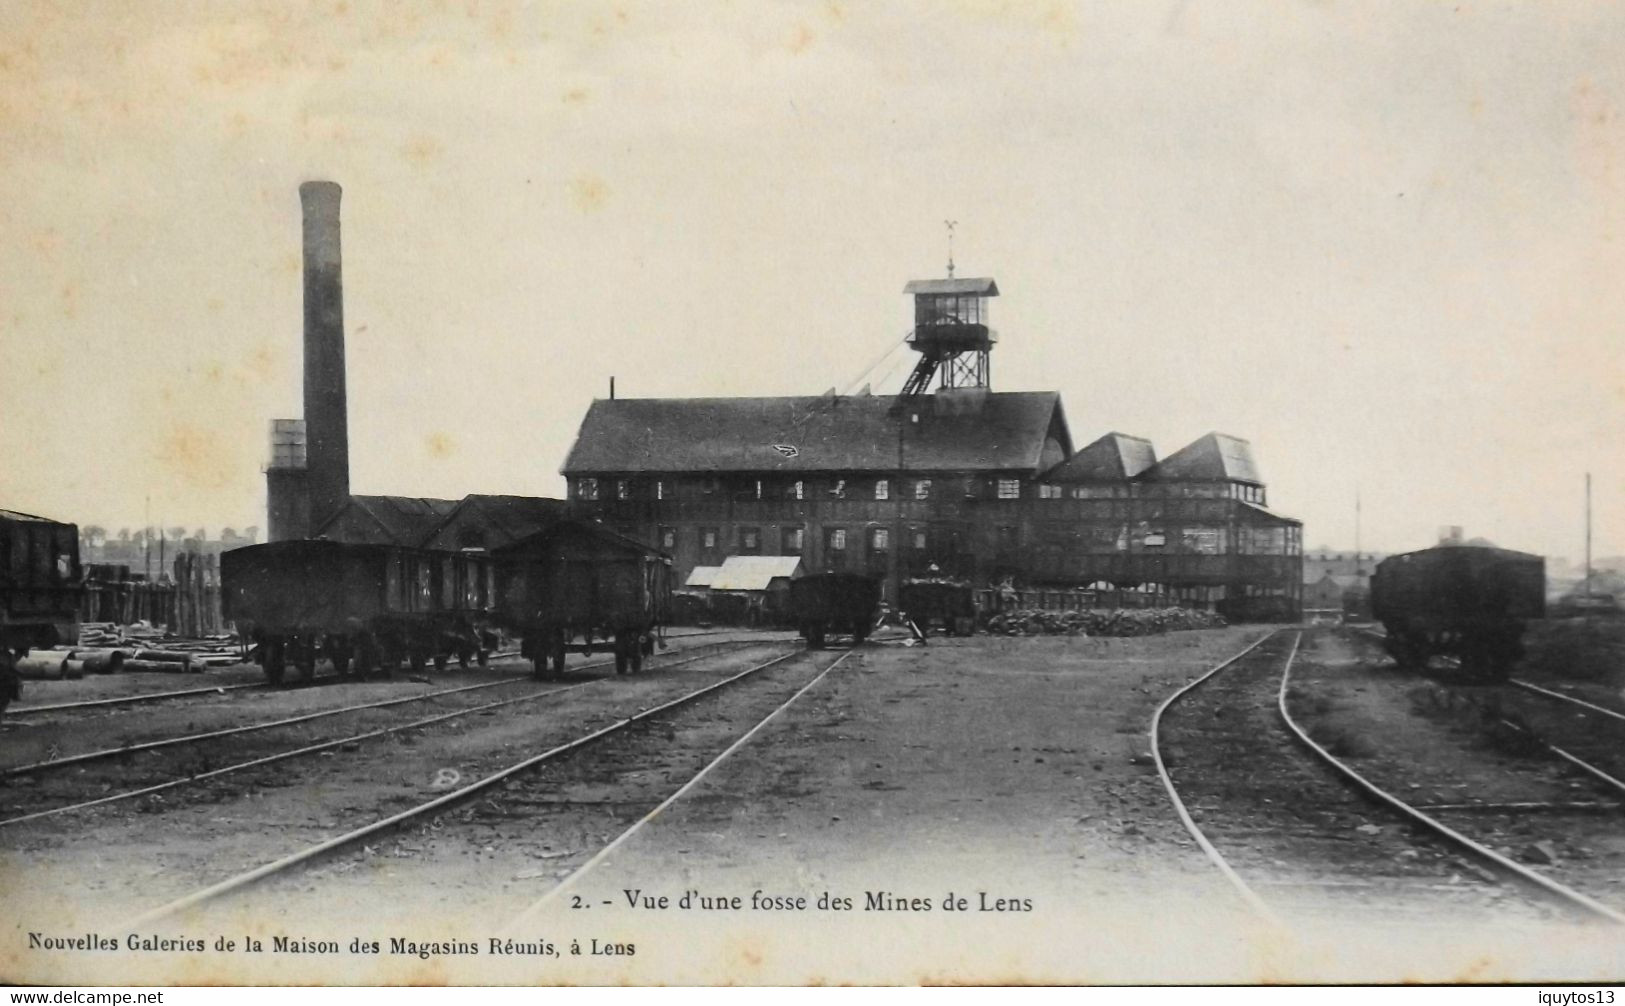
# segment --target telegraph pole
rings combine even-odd
[[[1590,598],[1592,593],[1592,504],[1591,473],[1587,472],[1585,478],[1585,569],[1584,592],[1585,597]]]

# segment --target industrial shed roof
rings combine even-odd
[[[0,519],[16,521],[39,522],[53,524],[62,524],[64,523],[34,515],[0,508]]]
[[[317,528],[313,536],[353,544],[389,544],[416,547],[459,504],[453,500],[396,496],[352,495],[347,502]]]
[[[1161,481],[1241,481],[1262,485],[1263,481],[1252,456],[1249,443],[1240,438],[1214,432],[1202,437],[1144,471],[1144,479]]]
[[[988,393],[979,408],[956,412],[934,409],[928,399],[915,409],[919,422],[889,414],[893,398],[880,396],[594,400],[583,420],[577,438],[561,470],[564,474],[736,472],[891,471],[901,467],[923,471],[1039,471],[1052,425],[1062,452],[1071,448],[1058,393],[1052,392]]]
[[[936,295],[941,294],[991,296],[999,296],[999,291],[993,278],[950,278],[948,279],[922,280],[910,281],[905,287],[904,294],[921,294]]]
[[[1045,482],[1119,481],[1133,478],[1156,463],[1155,452],[1150,440],[1114,432],[1105,435],[1088,445],[1044,475]]]
[[[710,587],[721,567],[717,566],[698,566],[693,569],[685,583],[686,587],[705,588]]]
[[[468,495],[454,507],[422,542],[423,547],[452,550],[476,547],[491,550],[516,542],[549,528],[570,515],[570,506],[565,500],[509,495]]]
[[[726,559],[709,585],[714,590],[766,591],[774,579],[799,577],[802,571],[801,556],[735,556]]]

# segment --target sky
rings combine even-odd
[[[1306,545],[1353,546],[1358,493],[1366,549],[1425,548],[1445,524],[1517,549],[1578,558],[1583,547],[1584,473],[1593,472],[1596,554],[1625,554],[1625,339],[1625,8],[1607,4],[1245,3],[486,3],[14,3],[0,5],[0,350],[0,506],[90,525],[263,526],[269,419],[301,415],[300,181],[322,177],[342,184],[352,491],[457,498],[471,492],[561,495],[559,468],[593,397],[627,397],[815,394],[864,382],[892,394],[907,372],[897,347],[911,319],[905,282],[944,275],[947,220],[954,220],[957,275],[996,277],[994,390],[1059,390],[1076,447],[1112,430],[1150,438],[1163,456],[1214,429],[1250,440],[1276,510],[1304,520]]]

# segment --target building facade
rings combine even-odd
[[[994,392],[986,385],[995,333],[987,326],[987,298],[998,294],[992,279],[911,282],[917,323],[909,344],[921,355],[900,396],[595,400],[562,469],[574,508],[673,555],[678,577],[739,555],[800,556],[808,569],[855,571],[883,578],[892,592],[903,578],[941,575],[986,584],[1065,588],[1106,587],[1152,591],[1244,618],[1297,618],[1302,598],[1301,523],[1267,509],[1266,489],[1246,441],[1214,432],[1159,461],[1149,441],[1113,432],[1076,451],[1057,392]]]

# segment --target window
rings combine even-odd
[[[577,481],[577,498],[583,500],[598,500],[599,486],[597,478],[582,478]]]
[[[628,500],[631,496],[631,487],[630,480],[622,479],[616,481],[616,498],[619,500]]]
[[[826,545],[829,549],[838,551],[846,549],[847,533],[844,528],[831,528],[826,530]]]
[[[717,547],[718,537],[718,529],[714,527],[706,527],[701,529],[701,548],[705,550],[712,550]]]
[[[969,499],[978,499],[978,480],[973,477],[969,477],[964,480],[963,491],[964,498]]]
[[[654,487],[654,496],[656,500],[664,500],[666,496],[666,483],[662,480],[656,480]]]
[[[786,555],[798,555],[804,550],[804,533],[803,528],[796,526],[784,528],[782,534],[782,553]]]
[[[879,500],[888,500],[890,495],[888,479],[879,479],[875,481],[874,495],[874,499]]]
[[[829,491],[832,496],[838,499],[844,499],[846,496],[846,479],[838,479]]]
[[[1063,494],[1062,487],[1058,485],[1046,484],[1041,484],[1038,486],[1039,498],[1044,499],[1059,499],[1063,498]]]
[[[932,480],[926,479],[916,481],[914,488],[914,498],[917,500],[926,500],[930,498]]]
[[[1164,546],[1166,541],[1165,533],[1159,529],[1154,529],[1145,531],[1143,539],[1143,546],[1150,548],[1160,548]]]
[[[889,550],[889,529],[883,528],[873,528],[870,533],[870,548],[872,552],[883,552]]]
[[[1002,500],[1007,499],[1020,499],[1020,480],[1009,478],[999,478],[997,482],[997,498]]]
[[[676,544],[676,529],[668,526],[663,526],[658,529],[658,537],[659,547],[667,551],[671,551],[675,550]]]
[[[789,484],[786,490],[786,495],[787,499],[800,500],[804,499],[804,493],[805,487],[803,481],[798,480]]]
[[[924,551],[927,547],[927,535],[925,531],[920,529],[911,529],[911,533],[914,549]]]
[[[760,530],[755,527],[740,528],[740,549],[742,553],[755,554],[760,551]]]

